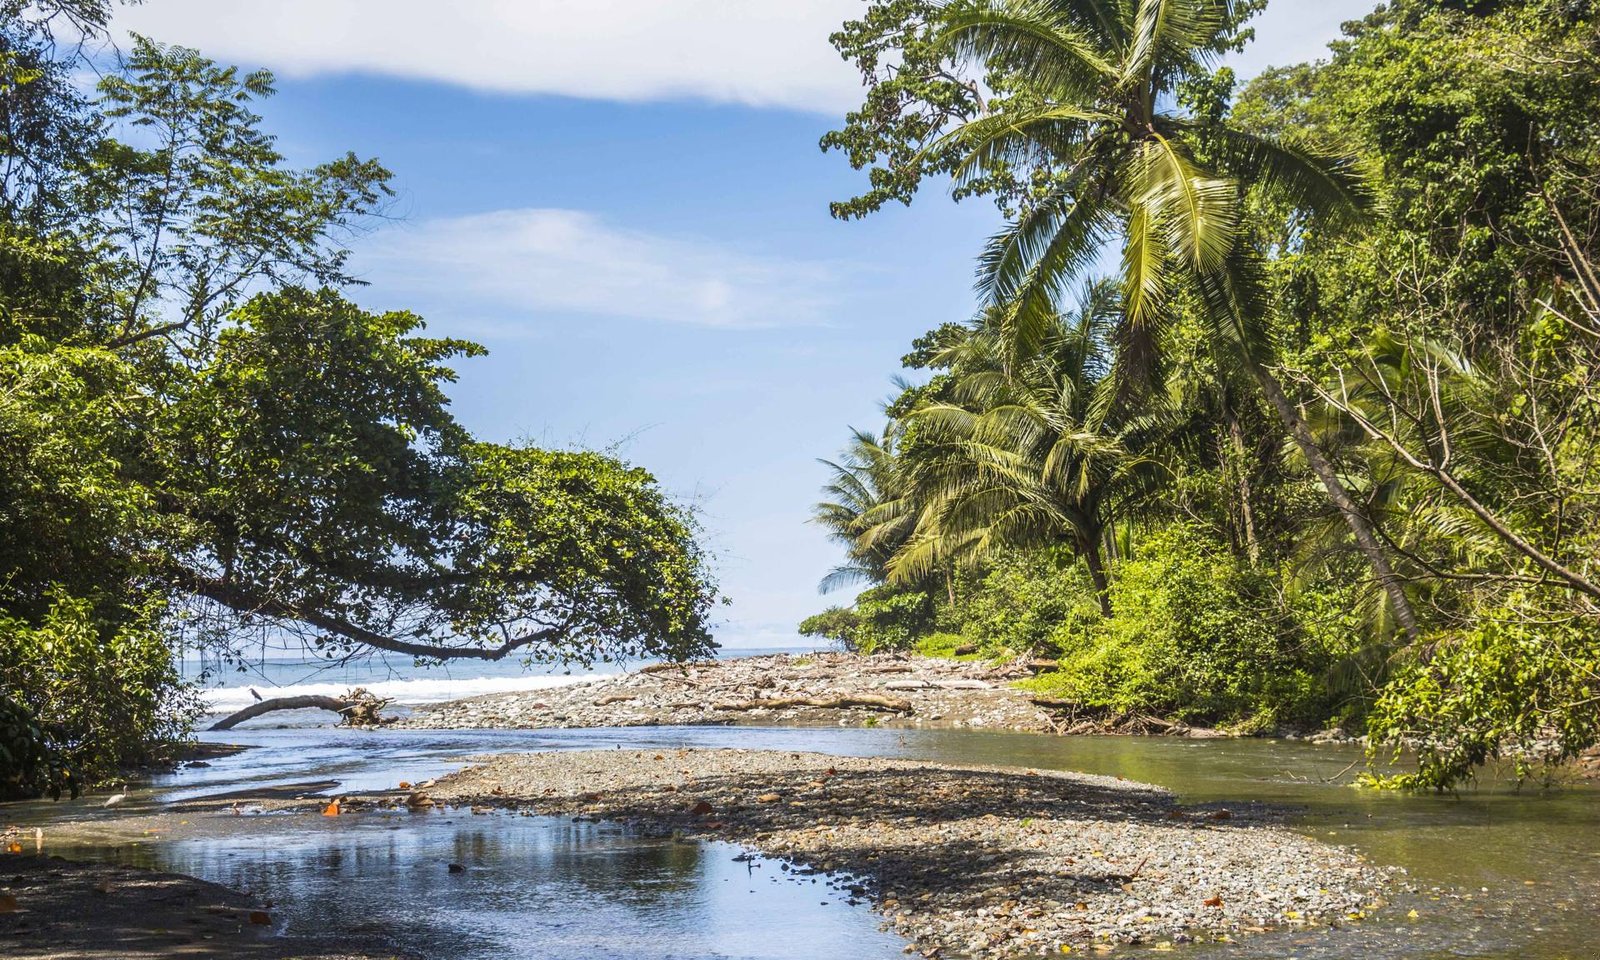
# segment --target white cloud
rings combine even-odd
[[[560,209],[513,209],[422,222],[386,231],[361,243],[358,269],[386,298],[395,293],[433,300],[441,295],[457,309],[475,310],[505,319],[507,312],[559,311],[721,327],[756,327],[816,323],[826,319],[828,292],[836,283],[837,268],[827,263],[766,257],[705,240],[668,236],[613,226],[591,213]]]
[[[122,11],[117,25],[166,41],[198,47],[213,58],[267,66],[288,76],[360,72],[438,81],[492,91],[635,101],[686,98],[837,113],[859,102],[859,79],[828,43],[829,34],[863,9],[862,0],[453,0],[444,4],[434,0],[154,0]]]

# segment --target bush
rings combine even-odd
[[[977,653],[957,653],[964,647],[971,649],[968,640],[961,634],[946,632],[936,632],[917,641],[914,648],[916,652],[922,656],[936,658],[974,660],[981,656]]]
[[[889,585],[869,589],[860,594],[853,608],[835,607],[807,619],[798,626],[802,635],[823,637],[839,643],[847,650],[862,653],[909,649],[917,641],[935,628],[937,609],[931,597],[920,591]]]
[[[14,795],[36,795],[107,777],[127,766],[168,760],[199,711],[197,698],[175,670],[160,607],[105,613],[86,600],[58,596],[39,625],[11,618],[0,619],[0,788]]]
[[[999,560],[977,585],[957,611],[962,637],[986,653],[1034,655],[1059,653],[1061,643],[1089,632],[1102,617],[1085,568],[1066,551],[1033,551],[1009,556]]]
[[[1554,616],[1520,605],[1520,597],[1508,608],[1489,612],[1475,627],[1459,635],[1435,640],[1430,659],[1417,658],[1400,668],[1380,696],[1368,722],[1374,748],[1387,743],[1396,751],[1415,745],[1418,755],[1417,773],[1370,779],[1384,786],[1445,790],[1471,778],[1475,769],[1492,759],[1509,757],[1520,780],[1533,775],[1537,769],[1569,760],[1600,739],[1600,632],[1593,620]]]
[[[1279,615],[1262,576],[1242,569],[1223,546],[1192,528],[1177,525],[1144,538],[1132,558],[1117,565],[1110,589],[1113,617],[1090,625],[1064,622],[1052,640],[1062,652],[1061,672],[1031,681],[1034,688],[1119,712],[1159,714],[1195,723],[1302,721],[1315,713],[1321,685],[1281,640],[1293,625]]]
[[[0,693],[0,800],[37,797],[46,794],[58,800],[64,791],[77,798],[80,779],[75,776],[71,767],[55,748],[52,739],[27,707]]]

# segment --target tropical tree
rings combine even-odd
[[[846,547],[846,561],[829,572],[819,586],[824,593],[854,583],[882,584],[889,579],[891,559],[914,527],[915,513],[904,494],[905,483],[899,460],[899,438],[904,434],[901,424],[891,419],[878,436],[853,428],[851,439],[838,460],[819,460],[831,473],[824,490],[825,499],[813,507],[813,521],[827,530],[830,539]],[[870,543],[863,540],[869,514],[885,527]]]
[[[1228,0],[962,0],[935,9],[929,43],[958,69],[973,68],[999,78],[1009,93],[930,142],[915,162],[944,164],[958,187],[1006,178],[1031,184],[1017,216],[989,242],[980,261],[979,288],[989,303],[1005,311],[1014,349],[1022,356],[1040,349],[1065,284],[1079,277],[1109,243],[1121,245],[1123,318],[1114,335],[1120,350],[1107,403],[1147,389],[1159,379],[1167,331],[1181,308],[1198,312],[1214,349],[1241,361],[1300,449],[1371,566],[1407,636],[1415,635],[1415,616],[1378,535],[1274,374],[1275,346],[1265,322],[1268,306],[1256,254],[1241,234],[1248,190],[1259,191],[1323,224],[1349,223],[1373,207],[1372,196],[1354,161],[1317,148],[1308,139],[1265,137],[1234,126],[1221,115],[1177,108],[1199,88],[1216,82],[1209,69],[1217,54],[1240,41],[1239,17],[1254,8]]]
[[[1104,413],[1095,411],[1097,389],[1111,372],[1109,340],[1121,315],[1119,295],[1111,284],[1088,286],[1075,313],[1051,318],[1037,353],[1015,361],[1003,311],[989,311],[971,332],[947,348],[935,362],[952,370],[951,400],[924,403],[906,417],[918,441],[907,472],[920,508],[915,532],[896,553],[890,569],[896,578],[916,577],[942,562],[956,561],[972,567],[1005,551],[1067,545],[1086,563],[1104,614],[1111,613],[1103,545],[1111,520],[1159,482],[1165,470],[1150,452],[1163,433],[1164,420],[1158,411],[1142,412],[1130,403]]]

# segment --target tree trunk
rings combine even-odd
[[[1260,548],[1255,528],[1251,499],[1252,495],[1246,449],[1238,419],[1225,403],[1224,408],[1233,450],[1238,493],[1240,504],[1242,527],[1248,557],[1253,568],[1259,564]]]
[[[1307,425],[1290,402],[1276,378],[1260,364],[1250,364],[1253,373],[1274,409],[1286,425],[1311,468],[1321,481],[1329,497],[1342,516],[1387,596],[1399,627],[1409,641],[1417,641],[1417,627],[1414,613],[1400,579],[1394,572],[1370,522],[1340,481],[1331,463],[1321,450]]]
[[[1080,551],[1085,559],[1103,615],[1108,618],[1112,616],[1112,610],[1109,594],[1108,579],[1102,562],[1100,537],[1096,535],[1082,540],[1080,544]]]

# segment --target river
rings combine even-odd
[[[439,776],[471,755],[507,751],[630,747],[737,746],[1080,770],[1163,784],[1188,800],[1260,801],[1289,808],[1294,828],[1407,870],[1420,893],[1402,895],[1367,920],[1334,928],[1289,929],[1228,944],[1180,946],[1178,953],[1195,958],[1494,958],[1506,960],[1593,960],[1600,952],[1600,792],[1588,785],[1549,791],[1482,788],[1453,797],[1398,795],[1349,787],[1354,749],[1293,741],[1043,736],[965,731],[700,727],[543,731],[353,731],[325,728],[238,730],[218,738],[254,749],[160,778],[133,793],[134,809],[180,808],[184,800],[223,792],[299,784],[352,792]],[[271,815],[181,823],[166,838],[129,837],[118,832],[116,816],[82,801],[66,806],[9,805],[0,811],[6,822],[79,821],[50,831],[50,852],[158,867],[248,889],[273,902],[302,929],[388,930],[428,956],[469,960],[573,960],[598,957],[778,960],[900,957],[902,942],[878,930],[878,917],[819,877],[792,875],[775,861],[744,859],[728,844],[641,839],[616,826],[541,817],[379,814],[324,819]],[[466,865],[462,875],[442,871],[444,862]],[[1125,946],[1117,956],[1146,952]]]

